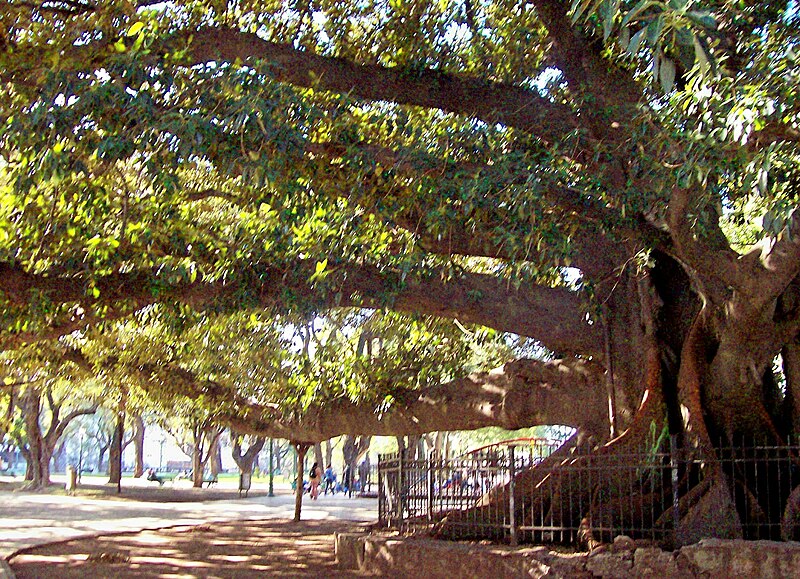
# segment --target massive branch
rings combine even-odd
[[[595,100],[583,110],[581,114],[591,116],[599,138],[609,138],[613,122],[626,123],[631,119],[621,115],[626,108],[628,112],[639,103],[642,97],[642,91],[633,80],[629,72],[622,70],[609,60],[603,56],[604,45],[595,39],[590,39],[583,35],[573,23],[567,13],[569,3],[558,0],[534,0],[533,4],[540,19],[547,30],[552,46],[548,56],[552,64],[561,70],[572,90],[578,93],[591,94]]]
[[[194,63],[216,61],[237,62],[252,62],[259,59],[267,64],[267,71],[278,81],[305,87],[312,87],[350,95],[357,98],[374,101],[384,101],[430,108],[476,117],[490,124],[498,123],[521,129],[547,142],[558,141],[580,126],[579,120],[568,107],[548,101],[537,92],[512,85],[494,82],[427,69],[411,71],[403,68],[392,68],[371,64],[360,64],[341,58],[322,56],[297,49],[290,45],[266,41],[256,35],[229,28],[206,28],[191,33],[190,37],[189,56]]]
[[[605,435],[608,427],[606,397],[596,395],[603,390],[603,371],[599,366],[587,360],[571,359],[546,362],[524,359],[508,363],[490,372],[477,373],[423,390],[407,390],[395,392],[393,403],[387,405],[362,403],[357,404],[345,399],[337,399],[313,406],[294,418],[287,418],[271,405],[259,405],[232,394],[230,389],[215,382],[200,380],[188,372],[166,369],[184,389],[181,393],[192,398],[202,397],[206,400],[218,400],[223,409],[217,416],[239,432],[273,437],[316,442],[344,434],[357,435],[411,435],[437,431],[470,430],[488,426],[515,429],[540,425],[562,425],[571,426],[590,434]]]
[[[28,273],[18,266],[5,264],[0,267],[0,292],[13,304],[24,305],[32,295],[43,296],[53,304],[79,303],[84,310],[105,308],[105,317],[120,316],[155,302],[178,301],[199,309],[224,303],[238,307],[265,307],[284,306],[300,303],[319,311],[334,307],[389,308],[398,311],[458,319],[464,323],[473,323],[535,338],[552,350],[598,356],[602,351],[602,333],[586,320],[587,305],[582,295],[567,289],[524,284],[516,290],[508,282],[495,276],[467,272],[443,282],[444,272],[422,277],[350,263],[329,263],[330,272],[322,284],[314,285],[309,282],[316,269],[316,261],[297,261],[282,267],[266,266],[248,266],[251,275],[226,283],[219,281],[167,284],[148,271],[97,277],[92,283],[100,290],[98,295],[87,294],[88,281],[77,277],[50,277]],[[15,336],[18,341],[36,341],[40,337],[34,333]],[[236,296],[249,296],[244,304],[238,304]]]

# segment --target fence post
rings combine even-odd
[[[670,456],[671,478],[673,503],[672,507],[673,511],[673,519],[674,547],[677,548],[681,546],[681,542],[678,537],[680,521],[679,496],[679,468],[677,455],[679,452],[676,433],[670,436]]]
[[[385,525],[385,510],[384,505],[385,495],[385,491],[383,487],[383,471],[384,467],[383,462],[383,455],[378,453],[378,520],[380,525]]]
[[[514,447],[513,444],[508,446],[509,454],[509,473],[510,477],[509,484],[509,513],[510,535],[510,543],[513,547],[517,545],[517,533],[515,517],[515,458]]]
[[[429,453],[426,466],[428,487],[427,499],[428,503],[427,514],[429,523],[432,522],[434,509],[434,482],[435,478],[433,472],[435,456],[436,451],[434,450]]]
[[[399,528],[402,529],[404,518],[404,510],[405,506],[404,495],[404,463],[405,453],[402,448],[398,453],[398,492]]]

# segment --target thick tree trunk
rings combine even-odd
[[[19,448],[22,455],[26,462],[25,481],[32,481],[34,476],[33,454],[32,456],[29,446],[26,445]]]
[[[120,484],[122,477],[122,461],[125,415],[121,412],[117,414],[115,427],[112,435],[109,453],[109,484]]]
[[[210,474],[212,479],[217,479],[222,469],[221,464],[221,446],[219,437],[216,437],[209,451]]]
[[[795,344],[787,344],[782,351],[783,368],[786,381],[786,392],[784,401],[783,416],[784,423],[786,424],[786,432],[793,437],[795,442],[800,434],[800,346]]]
[[[133,477],[138,478],[144,474],[144,451],[145,425],[141,416],[137,414],[133,417],[134,422],[133,433],[134,455],[134,470]]]
[[[252,473],[256,461],[259,453],[263,448],[266,441],[266,437],[254,437],[250,439],[247,451],[242,454],[242,443],[244,437],[234,432],[231,432],[232,448],[232,456],[241,473]]]
[[[326,465],[322,449],[321,443],[315,443],[313,448],[314,450],[314,461],[319,465],[322,470],[324,470]]]
[[[21,398],[21,406],[26,434],[28,440],[26,457],[27,461],[26,480],[30,481],[29,487],[36,489],[46,487],[50,482],[49,464],[50,460],[50,453],[46,446],[40,423],[41,401],[41,393],[38,388],[31,386],[25,389]]]
[[[294,521],[299,522],[301,518],[302,500],[304,489],[303,483],[305,474],[305,459],[307,451],[310,446],[308,443],[293,442],[292,445],[295,447],[297,456],[296,463],[296,479],[295,500]]]
[[[771,318],[757,312],[749,313],[745,306],[715,309],[708,303],[703,311],[686,275],[673,260],[657,255],[651,279],[638,279],[636,291],[624,280],[614,280],[619,296],[609,295],[605,302],[609,309],[606,366],[610,369],[615,410],[622,437],[585,454],[573,454],[566,470],[560,459],[547,461],[518,475],[514,486],[518,520],[524,524],[531,512],[548,512],[547,505],[556,502],[551,511],[562,518],[553,522],[576,528],[585,520],[589,522],[587,537],[591,537],[591,524],[608,527],[617,518],[631,513],[604,513],[605,520],[592,510],[593,498],[611,488],[636,488],[638,473],[620,468],[631,449],[641,448],[652,434],[666,427],[686,449],[684,457],[709,458],[711,464],[701,476],[685,474],[682,480],[678,541],[693,541],[703,537],[748,537],[742,522],[748,516],[770,523],[771,538],[782,522],[785,534],[792,532],[781,516],[790,507],[787,487],[778,492],[777,481],[789,479],[772,464],[749,466],[715,463],[722,443],[744,448],[759,444],[781,442],[780,432],[797,426],[780,425],[778,418],[795,419],[800,379],[800,357],[795,346],[783,346],[786,393],[783,412],[778,412],[778,381],[772,378],[771,363],[776,352],[769,348],[775,332]],[[464,518],[507,516],[507,491],[499,489],[480,506],[465,513],[451,513],[439,528],[447,533],[448,525]],[[633,510],[638,513],[654,513],[657,520],[641,522],[659,525],[671,520],[671,500],[657,493],[626,498],[640,506]],[[569,472],[581,463],[592,469],[598,483],[590,489],[571,488]],[[757,486],[767,480],[776,482],[768,494]],[[566,508],[566,504],[586,504],[585,510]],[[743,322],[744,318],[754,320],[751,328]],[[559,489],[557,494],[546,493],[551,488]],[[572,493],[566,503],[560,498]],[[741,496],[752,497],[743,503]]]
[[[28,442],[26,456],[27,461],[26,478],[31,488],[42,488],[50,484],[50,462],[57,444],[70,422],[79,416],[86,414],[93,414],[96,410],[96,406],[73,410],[63,420],[60,416],[61,407],[54,399],[50,390],[46,388],[44,392],[50,408],[50,423],[45,434],[41,424],[42,396],[42,390],[35,386],[29,386],[24,390],[20,400],[20,407],[22,411],[26,437]]]
[[[202,488],[204,473],[204,463],[202,459],[202,447],[200,443],[199,437],[195,437],[195,441],[193,445],[191,457],[192,469],[192,480],[194,488]]]
[[[345,437],[343,445],[343,454],[344,462],[342,484],[346,486],[349,495],[353,494],[353,485],[358,475],[358,464],[360,460],[368,450],[370,446],[371,440],[371,436],[363,436],[357,437],[349,435]]]
[[[192,464],[193,472],[193,486],[196,488],[201,488],[203,484],[205,469],[213,454],[214,449],[222,432],[222,428],[204,423],[193,426]]]

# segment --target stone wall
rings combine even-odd
[[[638,546],[627,537],[618,537],[615,543],[590,554],[558,552],[545,547],[516,548],[469,543],[460,543],[421,538],[391,538],[374,535],[337,534],[336,539],[336,557],[340,568],[357,570],[378,575],[435,578],[480,578],[491,577],[499,579],[528,578],[610,578],[631,579],[643,577],[656,577],[660,579],[691,578],[750,579],[800,577],[800,543],[708,539],[672,552],[649,546]]]

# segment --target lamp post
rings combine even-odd
[[[274,440],[270,437],[269,444],[269,480],[268,497],[274,497],[273,474],[273,444]]]
[[[160,446],[159,463],[159,471],[163,470],[163,451],[164,445],[166,440],[165,439],[162,434],[162,437],[159,442]]]

